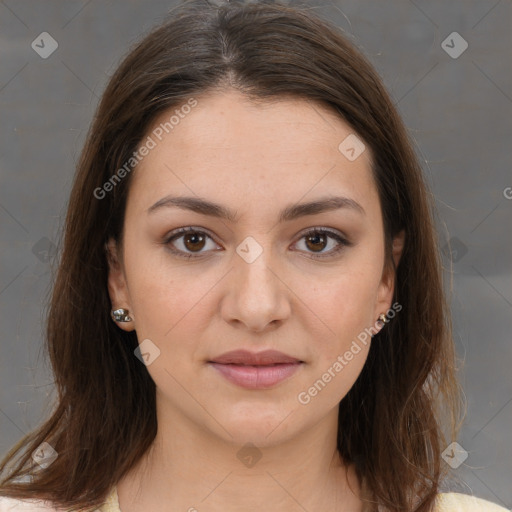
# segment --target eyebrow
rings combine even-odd
[[[357,202],[351,198],[340,196],[329,196],[309,202],[297,204],[291,204],[285,207],[279,214],[279,223],[293,220],[302,217],[345,208],[356,212],[362,215],[366,214],[364,208]],[[229,209],[221,205],[199,197],[175,196],[166,196],[158,201],[147,209],[147,213],[151,214],[163,208],[178,208],[192,211],[200,214],[228,220],[233,223],[237,222],[237,212]]]

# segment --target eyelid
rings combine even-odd
[[[298,236],[297,240],[293,244],[293,246],[308,234],[319,234],[328,236],[335,239],[338,243],[337,247],[325,253],[316,253],[310,252],[308,257],[319,260],[325,258],[333,257],[346,247],[354,245],[343,233],[335,229],[324,226],[314,226],[304,229]],[[169,234],[164,237],[163,244],[168,247],[170,251],[180,257],[187,259],[201,258],[205,254],[212,251],[193,253],[187,253],[169,246],[172,241],[181,237],[189,233],[198,233],[206,235],[218,245],[220,245],[216,240],[214,235],[208,229],[196,226],[187,226],[175,229]]]
[[[313,232],[317,232],[329,234],[340,238],[348,244],[350,243],[348,237],[340,230],[322,225],[323,226],[314,226],[307,228],[298,234],[299,239],[308,234]]]
[[[355,245],[344,234],[336,229],[330,228],[323,226],[317,226],[308,228],[300,233],[297,241],[294,245],[304,237],[309,234],[319,234],[328,236],[335,239],[338,244],[335,248],[325,253],[321,252],[319,253],[309,252],[307,257],[318,260],[333,258],[341,252],[345,247],[349,247]]]
[[[170,246],[171,242],[189,233],[198,233],[206,235],[211,239],[218,245],[220,245],[216,240],[215,236],[211,233],[208,229],[196,226],[188,226],[175,229],[165,236],[162,242],[171,252],[179,256],[186,258],[200,258],[204,253],[198,253],[195,255],[192,253],[185,253],[181,251]]]

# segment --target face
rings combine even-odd
[[[194,429],[231,442],[269,446],[294,437],[325,422],[337,423],[337,406],[361,373],[372,339],[360,333],[376,325],[377,317],[392,307],[393,276],[384,274],[384,231],[378,194],[372,177],[370,147],[354,145],[354,131],[335,114],[317,104],[297,99],[282,99],[274,103],[252,104],[236,91],[198,97],[193,109],[184,109],[168,134],[162,128],[176,109],[159,116],[147,134],[154,143],[133,172],[126,208],[123,247],[108,244],[112,255],[108,285],[113,308],[128,308],[133,321],[117,325],[128,331],[135,329],[149,372],[156,385],[158,421]],[[271,350],[283,353],[275,358],[252,359],[220,356],[239,349],[253,354]],[[397,265],[404,239],[396,238],[394,258]],[[328,198],[344,198],[325,203]]]

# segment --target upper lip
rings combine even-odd
[[[254,365],[267,365],[283,363],[298,363],[303,362],[298,359],[278,351],[274,350],[267,350],[255,353],[245,350],[237,350],[233,351],[227,352],[209,361],[214,363],[225,364]]]

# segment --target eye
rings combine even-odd
[[[180,228],[174,231],[169,238],[165,240],[164,244],[168,246],[171,251],[179,257],[190,259],[190,258],[199,257],[194,255],[195,252],[201,254],[200,251],[205,247],[207,239],[213,240],[209,234],[201,230],[191,227],[184,228]],[[172,246],[177,241],[179,241],[178,245],[182,246],[178,249]],[[186,251],[191,251],[191,253],[187,253]]]
[[[351,246],[352,244],[337,232],[322,228],[315,228],[302,235],[301,240],[305,238],[305,245],[308,249],[312,249],[314,254],[311,257],[318,259],[332,257],[340,252],[346,246]],[[321,252],[328,245],[328,240],[329,238],[334,240],[337,244],[333,244],[334,248],[327,251]]]
[[[173,254],[186,259],[200,257],[202,253],[207,252],[202,250],[206,247],[208,239],[213,241],[213,238],[205,231],[192,227],[178,228],[163,242]],[[305,239],[306,252],[308,249],[314,251],[312,257],[318,259],[331,257],[337,254],[346,246],[351,246],[352,244],[337,232],[324,228],[315,228],[305,233],[301,236],[300,240]],[[329,239],[336,241],[332,250],[322,252],[328,244]],[[175,247],[177,245],[182,247]]]

